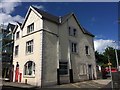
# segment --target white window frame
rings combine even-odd
[[[27,32],[28,34],[34,31],[34,23],[33,23],[27,26]]]
[[[33,53],[33,47],[34,43],[33,39],[26,42],[26,52],[27,54],[32,53]],[[29,49],[30,47],[31,49],[30,50],[32,51],[29,51]]]
[[[32,61],[29,61],[25,63],[24,68],[24,76],[35,76],[35,63]],[[29,67],[28,66],[30,62],[31,62],[32,65]],[[31,66],[31,70],[30,69]],[[31,71],[31,73],[29,72]]]

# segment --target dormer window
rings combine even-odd
[[[19,37],[20,32],[18,31],[16,34],[16,39],[20,38]]]
[[[30,32],[34,31],[34,23],[33,23],[28,26],[27,27],[27,33],[32,33]]]
[[[77,31],[76,28],[71,27],[67,28],[69,29],[69,35],[72,36],[76,36],[77,35]]]

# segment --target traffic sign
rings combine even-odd
[[[109,62],[108,65],[111,66],[113,64]]]

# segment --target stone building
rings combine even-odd
[[[96,66],[94,50],[94,46],[93,41],[94,35],[93,35],[82,27],[79,23],[75,15],[76,14],[70,13],[64,16],[58,17],[50,14],[44,11],[38,9],[32,6],[30,6],[26,15],[24,21],[21,26],[17,25],[14,30],[14,52],[13,57],[14,71],[14,81],[19,82],[31,84],[37,86],[45,86],[49,85],[67,83],[81,81],[85,80],[94,79],[96,78]]]

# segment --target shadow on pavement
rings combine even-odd
[[[20,87],[8,86],[4,86],[3,85],[2,90],[37,90],[37,88],[36,87],[30,88],[24,88]]]

